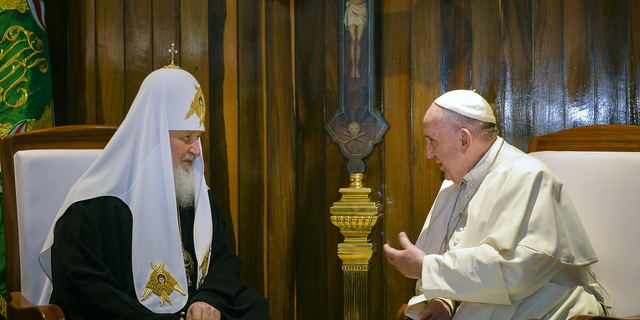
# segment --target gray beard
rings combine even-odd
[[[195,200],[195,172],[192,168],[185,170],[180,167],[174,167],[173,169],[175,185],[176,199],[178,206],[181,208],[193,207]]]

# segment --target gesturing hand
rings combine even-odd
[[[221,316],[220,312],[212,306],[204,302],[195,302],[189,307],[186,315],[186,319],[181,320],[220,320]]]
[[[404,231],[399,234],[399,241],[404,250],[397,250],[393,248],[388,244],[384,244],[384,250],[387,256],[388,261],[399,271],[404,275],[409,278],[417,279],[421,277],[423,259],[426,254],[420,249],[411,243]]]

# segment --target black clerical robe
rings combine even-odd
[[[55,240],[51,250],[53,291],[49,302],[61,306],[68,320],[81,319],[180,319],[180,314],[156,314],[144,307],[138,300],[134,287],[132,268],[132,214],[127,205],[118,198],[110,196],[104,196],[75,203],[69,207],[57,223],[55,229]],[[223,319],[269,319],[267,300],[257,292],[247,287],[240,279],[240,259],[229,249],[226,223],[222,218],[215,202],[209,193],[213,226],[212,251],[209,266],[209,270],[203,283],[196,290],[197,271],[191,277],[192,283],[188,291],[189,299],[183,310],[185,313],[192,303],[200,301],[208,303],[221,312]],[[183,240],[186,248],[195,259],[193,244],[193,209],[181,213]]]

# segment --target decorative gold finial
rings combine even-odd
[[[180,69],[180,67],[174,64],[174,54],[178,53],[178,49],[177,51],[174,47],[174,43],[171,44],[171,49],[168,50],[169,53],[171,53],[171,60],[170,64],[162,68],[176,69]]]

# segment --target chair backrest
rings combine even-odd
[[[636,302],[640,295],[640,237],[637,232],[640,228],[640,127],[620,125],[602,125],[569,129],[531,139],[529,153],[547,164],[561,180],[569,193],[600,261],[591,267],[598,281],[612,297],[614,311],[619,316],[627,316],[640,314],[640,305]]]
[[[55,216],[62,204],[70,188],[95,160],[116,130],[114,126],[86,126],[67,126],[45,129],[3,137],[0,141],[1,147],[2,182],[5,235],[7,292],[20,292],[30,301],[35,302],[39,301],[46,278],[39,265],[38,257]]]

